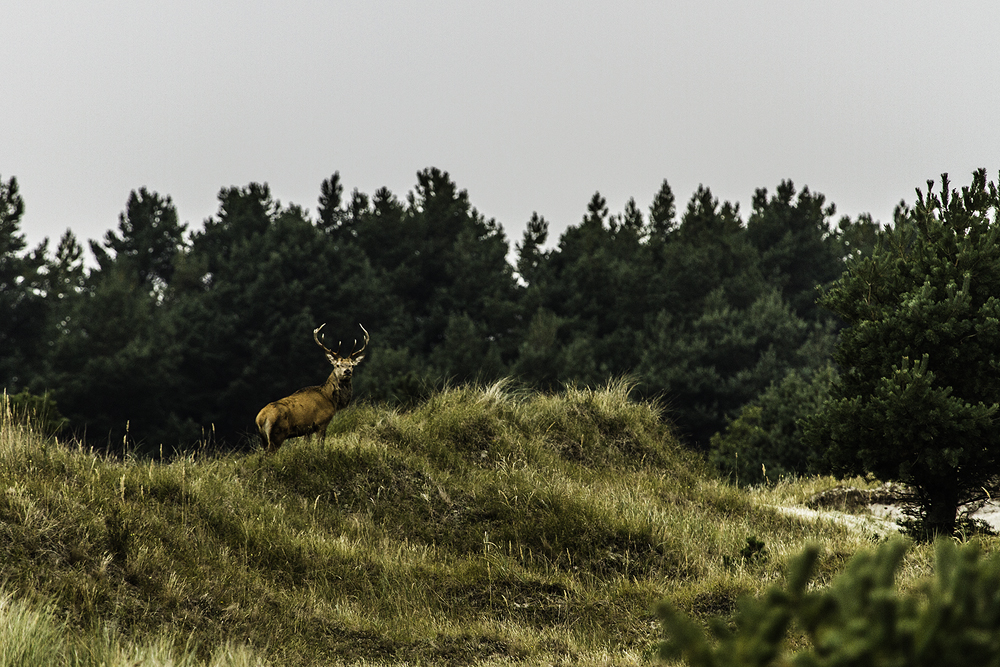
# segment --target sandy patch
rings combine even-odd
[[[856,530],[871,532],[881,535],[887,535],[902,530],[898,522],[904,518],[900,506],[895,504],[871,503],[857,514],[828,509],[815,510],[804,507],[772,506],[779,512],[791,516],[819,521],[832,521]],[[1000,501],[988,501],[978,510],[970,514],[971,518],[983,521],[994,530],[1000,532]]]
[[[803,507],[771,506],[776,510],[783,514],[809,520],[833,522],[858,531],[873,533],[880,535],[888,535],[900,531],[901,527],[891,518],[887,516],[878,516],[874,514],[851,514],[835,510],[815,510]]]

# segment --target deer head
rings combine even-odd
[[[347,357],[340,356],[342,341],[338,341],[338,347],[336,352],[325,346],[321,339],[321,331],[326,324],[323,323],[313,331],[314,340],[324,351],[329,362],[334,366],[334,370],[330,377],[329,382],[335,377],[340,381],[351,378],[353,374],[353,368],[364,359],[363,352],[366,348],[369,341],[369,335],[363,325],[359,325],[364,333],[364,337],[362,347],[354,351]],[[357,346],[357,338],[354,345]]]

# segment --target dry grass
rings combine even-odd
[[[106,656],[84,664],[302,664],[308,665],[457,664],[561,664],[632,665],[648,662],[660,635],[654,605],[667,596],[682,610],[704,617],[731,612],[739,595],[760,593],[807,542],[825,546],[819,580],[830,578],[854,552],[870,546],[872,537],[838,524],[797,519],[773,510],[774,505],[802,503],[811,494],[839,483],[831,478],[782,481],[767,489],[736,489],[714,478],[699,459],[679,447],[655,406],[632,402],[626,383],[612,383],[600,390],[571,389],[560,395],[527,394],[506,383],[446,389],[408,412],[363,405],[341,413],[322,447],[316,440],[292,440],[274,455],[187,456],[165,463],[107,458],[69,443],[51,442],[11,419],[0,420],[0,561],[9,617],[52,629],[63,641],[43,641],[63,658],[70,652]],[[904,577],[913,581],[931,567],[927,549],[911,549]]]

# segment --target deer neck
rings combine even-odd
[[[342,380],[338,379],[337,372],[333,371],[329,376],[326,382],[321,389],[323,394],[333,405],[339,409],[343,408],[350,402],[353,392],[352,384],[350,378],[346,378]]]
[[[336,372],[334,370],[328,377],[325,383],[319,388],[324,397],[334,403],[336,403],[337,394],[339,390],[339,383]]]
[[[336,397],[336,404],[338,409],[344,409],[350,402],[353,395],[352,378],[348,378],[343,381],[340,384],[338,393]]]

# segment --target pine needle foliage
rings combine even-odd
[[[953,535],[959,506],[989,496],[1000,473],[1000,434],[995,427],[1000,404],[997,350],[1000,339],[1000,191],[982,169],[975,172],[970,185],[953,190],[945,173],[938,188],[929,180],[926,194],[918,189],[918,201],[913,209],[900,209],[894,227],[883,232],[873,253],[850,264],[845,274],[822,294],[819,302],[839,315],[848,325],[840,334],[834,359],[842,370],[822,410],[806,419],[803,430],[810,450],[824,453],[828,467],[842,475],[872,473],[882,479],[900,481],[914,487],[920,506],[918,535]]]
[[[814,589],[810,584],[820,550],[812,545],[791,562],[785,584],[774,586],[761,597],[744,599],[731,625],[718,619],[711,624],[713,640],[698,625],[666,604],[659,609],[669,640],[661,644],[661,656],[669,659],[682,654],[693,667],[763,667],[775,665],[799,665],[803,667],[867,666],[943,667],[973,665],[1000,665],[1000,554],[985,558],[977,542],[959,546],[949,539],[936,542],[934,575],[912,591],[897,590],[897,576],[908,544],[898,538],[873,551],[859,552],[828,588]],[[804,647],[791,648],[787,638],[795,631],[805,637]]]

